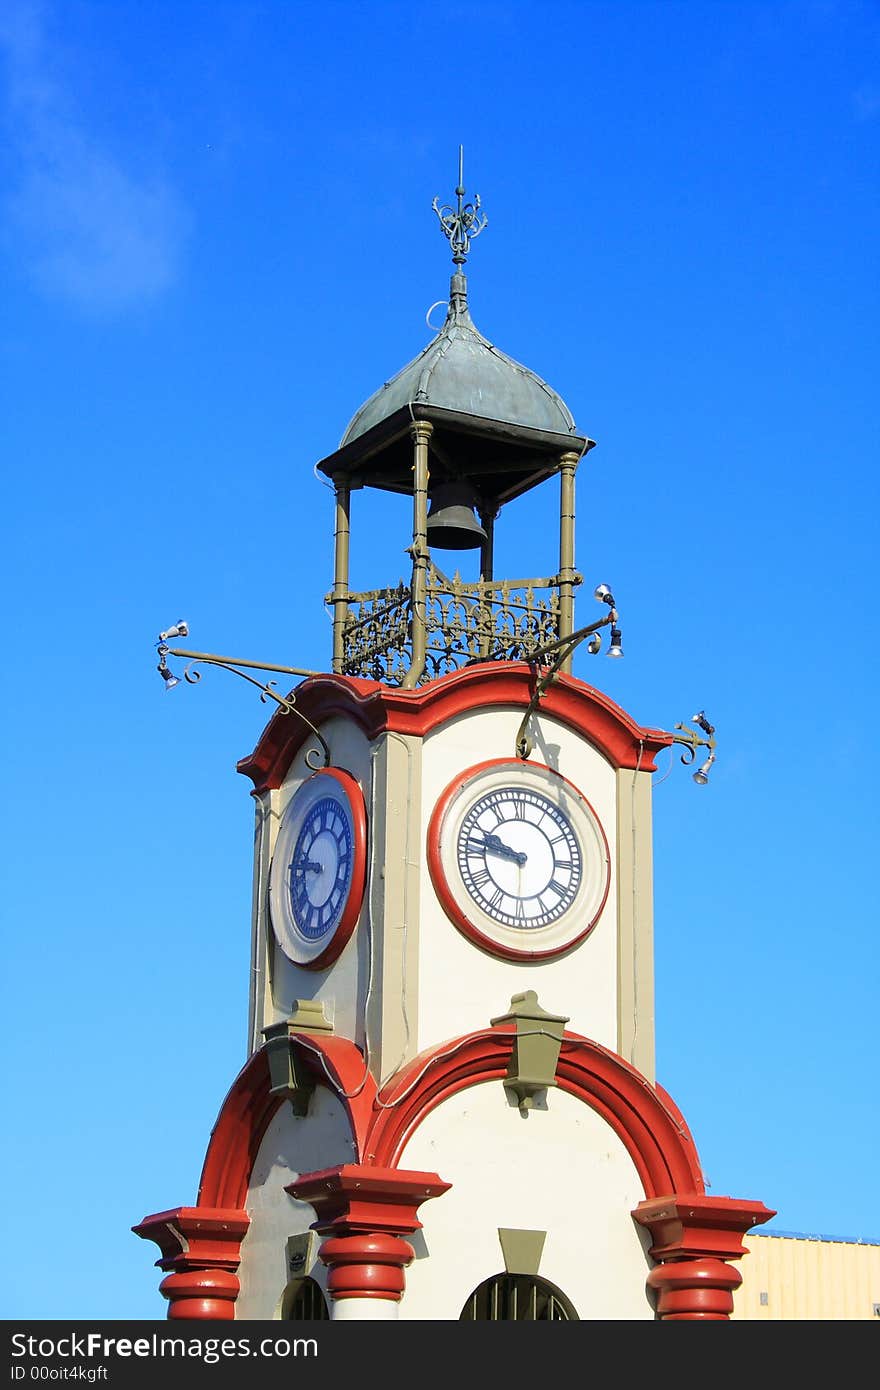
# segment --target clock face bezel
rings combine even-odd
[[[494,956],[515,961],[549,959],[569,951],[589,936],[604,908],[610,888],[610,853],[606,833],[592,805],[572,782],[544,764],[501,757],[474,765],[453,779],[440,796],[429,822],[427,841],[428,867],[437,896],[447,916],[466,938]],[[533,860],[545,863],[538,881],[550,876],[541,890],[522,896],[511,890],[518,848],[533,847]],[[472,831],[477,822],[483,822],[478,837],[495,834],[503,846],[498,852],[478,853]],[[559,852],[550,847],[550,837],[561,836]],[[525,824],[505,833],[502,826],[524,820]],[[488,895],[491,889],[497,905],[493,916]],[[491,824],[490,810],[500,818],[500,826]],[[550,884],[560,866],[558,890]],[[519,926],[517,903],[524,913]]]
[[[310,775],[295,791],[283,812],[269,870],[268,892],[269,914],[275,938],[285,955],[292,963],[307,969],[320,969],[332,963],[340,954],[353,933],[362,908],[366,880],[366,808],[359,782],[344,769],[327,767]],[[306,860],[315,841],[313,821],[322,819],[326,801],[332,802],[333,818],[319,833],[325,837],[319,851],[326,855],[341,841],[350,852],[339,902],[325,925],[315,932],[299,919],[291,885],[297,859]],[[337,857],[332,885],[325,901],[330,903],[340,883],[340,861]]]

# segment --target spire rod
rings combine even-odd
[[[452,258],[457,268],[463,267],[469,253],[471,241],[486,227],[488,219],[481,210],[480,196],[476,194],[472,203],[464,201],[465,193],[463,173],[463,146],[460,144],[458,184],[455,191],[458,206],[454,208],[447,204],[441,206],[438,197],[433,198],[432,207],[438,217],[443,232],[449,241],[453,253]]]

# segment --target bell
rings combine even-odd
[[[477,519],[475,513],[475,495],[473,489],[466,483],[456,481],[437,485],[432,491],[430,508],[427,518],[427,538],[429,546],[453,550],[462,550],[480,547],[487,538],[486,532]]]

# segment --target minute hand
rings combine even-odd
[[[471,839],[468,843],[470,848],[481,850],[487,850],[503,858],[513,861],[521,867],[527,862],[527,855],[523,852],[518,852],[506,844],[497,835],[487,832],[483,832],[484,837],[482,841]]]

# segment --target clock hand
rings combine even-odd
[[[480,850],[487,850],[516,863],[521,867],[526,863],[527,855],[523,852],[518,852],[507,845],[495,834],[483,831],[484,841],[478,841],[471,838],[468,842],[469,847]]]
[[[323,867],[320,863],[310,860],[305,860],[296,866],[298,872],[304,872],[308,870],[322,872]]]

